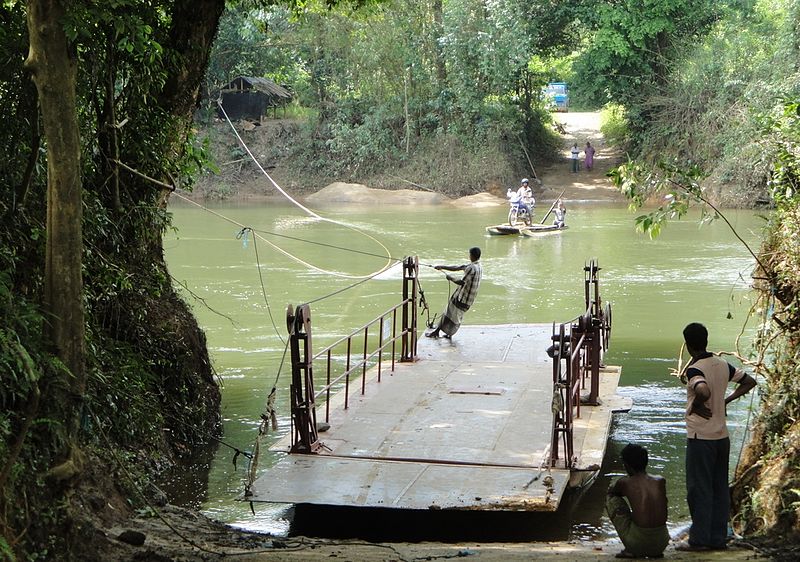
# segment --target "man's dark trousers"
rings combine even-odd
[[[724,548],[726,543],[730,504],[728,477],[728,468],[730,449],[730,439],[726,438],[717,440],[687,439],[686,459],[685,463],[686,469],[687,499],[692,521],[689,536],[689,544],[696,546],[702,545],[714,548]]]

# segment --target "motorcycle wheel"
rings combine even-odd
[[[514,206],[510,208],[508,216],[508,222],[510,226],[515,226],[517,221],[518,215],[518,208]]]

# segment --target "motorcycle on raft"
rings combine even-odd
[[[510,204],[508,216],[508,224],[512,226],[516,226],[518,222],[522,222],[525,226],[531,226],[532,222],[532,216],[534,208],[531,208],[530,215],[521,201],[511,201]]]

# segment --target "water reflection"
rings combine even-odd
[[[612,529],[602,510],[609,479],[623,471],[617,454],[630,440],[645,444],[650,450],[652,471],[662,473],[668,480],[670,526],[674,528],[687,522],[683,470],[683,388],[668,372],[680,347],[682,327],[689,321],[702,321],[710,328],[710,349],[731,349],[749,308],[747,283],[753,260],[722,222],[699,228],[691,219],[670,224],[655,242],[634,232],[633,217],[624,207],[570,204],[568,231],[532,238],[486,236],[482,226],[499,223],[503,208],[457,209],[448,206],[327,208],[320,214],[364,227],[385,246],[342,226],[308,219],[292,208],[273,204],[248,204],[236,206],[216,206],[215,210],[261,232],[265,239],[315,265],[354,275],[367,275],[384,267],[389,256],[418,255],[423,264],[464,263],[469,246],[482,246],[484,275],[480,295],[465,321],[474,324],[565,321],[583,309],[583,266],[590,258],[599,258],[602,299],[613,304],[614,320],[612,348],[605,362],[622,365],[621,392],[634,400],[633,411],[616,419],[601,474],[592,488],[564,499],[564,519],[554,519],[554,525],[574,539],[606,537]],[[279,391],[280,434],[288,432],[288,371],[280,369],[287,303],[307,302],[343,290],[312,305],[315,349],[319,349],[398,302],[401,276],[398,268],[389,269],[375,279],[348,289],[355,281],[309,270],[259,239],[236,240],[237,228],[194,207],[173,207],[178,234],[164,242],[171,273],[206,301],[192,303],[207,337],[216,370],[224,381],[223,404],[225,440],[244,450],[250,451],[266,396],[276,381]],[[246,503],[240,502],[244,472],[241,464],[234,470],[231,451],[223,447],[208,463],[208,497],[197,478],[187,486],[198,492],[192,501],[213,517],[245,527],[284,533],[289,530],[284,506],[257,505],[255,517]],[[433,314],[440,312],[448,297],[449,286],[441,273],[423,266],[419,276]],[[741,234],[756,248],[761,221],[752,213],[732,211],[727,214]],[[738,452],[748,405],[738,403],[728,412],[735,430],[733,450]],[[263,453],[259,465],[262,469],[275,461],[273,453]],[[278,233],[329,245],[325,246],[269,235]],[[342,252],[331,246],[347,246],[361,253]],[[278,437],[273,434],[262,446],[262,452]]]
[[[202,509],[209,496],[208,491],[209,474],[213,458],[217,450],[217,444],[196,448],[193,456],[179,459],[178,463],[164,474],[158,484],[160,488],[167,491],[170,500],[173,504],[198,510]]]

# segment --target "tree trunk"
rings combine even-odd
[[[168,46],[177,56],[175,65],[170,71],[159,97],[159,106],[167,113],[175,117],[174,129],[168,142],[172,146],[166,146],[167,154],[174,154],[180,156],[193,122],[193,115],[198,102],[200,86],[205,75],[212,46],[225,5],[225,0],[177,0],[172,10]],[[163,192],[161,202],[166,204],[169,193]]]
[[[433,0],[432,4],[433,18],[433,26],[431,39],[437,80],[437,87],[440,92],[447,90],[448,86],[447,69],[443,50],[440,41],[444,33],[443,22],[443,4],[442,0]],[[447,131],[449,123],[449,111],[441,107],[439,109],[439,116],[442,128]]]
[[[225,4],[225,0],[180,0],[175,3],[171,16],[172,22],[168,46],[180,55],[176,68],[170,71],[159,100],[159,105],[172,115],[191,119],[199,96],[199,89],[207,67],[212,45]]]
[[[44,285],[45,333],[53,344],[56,353],[72,374],[64,379],[65,396],[61,397],[69,446],[76,438],[86,384],[82,267],[82,208],[79,129],[77,117],[76,92],[77,63],[74,49],[69,44],[63,27],[64,6],[60,0],[27,0],[27,14],[30,44],[26,67],[31,73],[38,92],[47,147],[47,168],[48,172],[45,275]]]
[[[433,20],[433,39],[432,43],[438,84],[439,88],[444,88],[447,83],[447,74],[446,65],[443,52],[440,41],[443,35],[443,5],[442,0],[435,0],[432,2]]]

